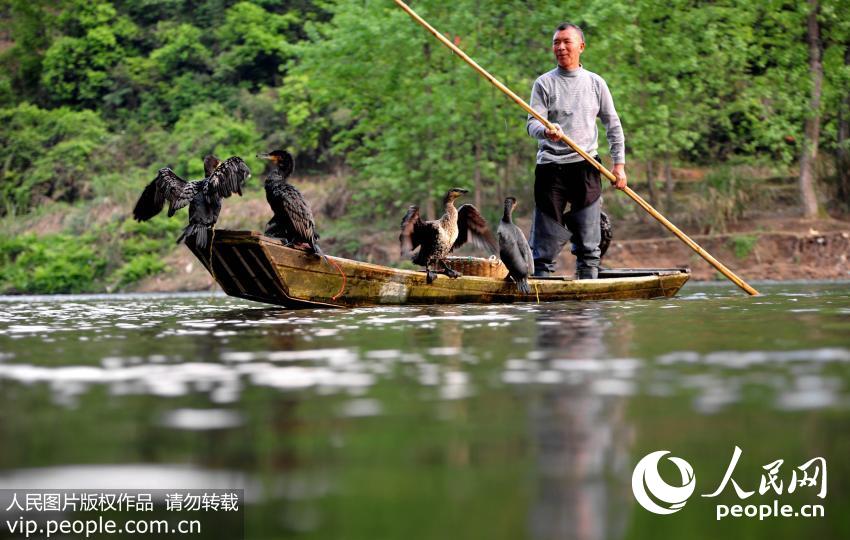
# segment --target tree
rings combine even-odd
[[[449,187],[478,185],[480,196],[509,189],[530,191],[534,143],[525,132],[525,113],[439,44],[402,11],[383,2],[342,3],[336,5],[332,22],[307,26],[309,41],[296,47],[296,60],[285,79],[280,105],[293,132],[306,131],[307,139],[318,145],[328,136],[330,154],[344,157],[356,175],[355,197],[362,202],[360,211],[369,212],[373,205],[385,204],[393,213],[414,202],[426,208],[430,201],[439,200]],[[529,94],[533,78],[552,67],[553,61],[548,46],[557,10],[553,7],[527,12],[520,2],[492,2],[467,0],[448,6],[441,2],[418,2],[415,8],[490,72],[521,94]],[[481,205],[495,215],[502,206],[493,196],[482,199]]]
[[[8,24],[9,37],[14,44],[0,55],[0,104],[11,104],[26,100],[35,101],[43,98],[43,92],[39,85],[41,76],[43,55],[49,43],[50,18],[45,7],[50,4],[39,0],[11,0],[1,9],[7,13],[0,12],[0,19]]]
[[[807,22],[807,40],[809,51],[809,68],[811,76],[810,112],[805,125],[805,135],[800,165],[799,187],[804,216],[808,218],[816,217],[818,212],[818,203],[815,191],[816,176],[815,165],[818,154],[818,144],[820,133],[820,111],[823,74],[822,57],[823,51],[818,20],[819,0],[808,0],[809,12]]]
[[[826,0],[822,2],[820,14],[821,34],[824,49],[823,60],[824,73],[823,90],[823,120],[820,144],[822,151],[833,153],[835,168],[835,183],[832,192],[835,196],[835,208],[845,211],[850,210],[850,89],[850,31],[850,20],[845,16],[850,8],[848,0]]]
[[[262,83],[271,84],[279,77],[278,69],[291,55],[291,46],[287,41],[286,35],[288,28],[298,20],[292,12],[282,15],[269,12],[261,7],[250,2],[240,2],[227,10],[224,21],[216,30],[216,36],[223,50],[216,60],[216,76],[233,83],[250,83],[254,88]]]
[[[125,44],[137,31],[136,27],[127,17],[119,16],[112,5],[107,2],[89,2],[85,0],[74,0],[60,18],[70,33],[54,40],[45,54],[41,78],[44,89],[51,97],[54,103],[95,107],[103,96],[113,87],[109,71],[127,56]]]
[[[105,169],[106,159],[103,155],[108,136],[105,125],[93,111],[72,111],[67,108],[48,110],[24,103],[14,108],[0,110],[0,144],[5,150],[6,157],[0,168],[0,196],[5,203],[5,207],[0,208],[0,214],[11,210],[22,213],[45,199],[61,200],[73,202],[90,191],[92,177]]]

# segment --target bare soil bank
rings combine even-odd
[[[740,234],[694,237],[693,239],[712,255],[744,280],[850,279],[847,259],[850,252],[850,232],[846,231],[814,234],[797,232],[749,233],[744,241]],[[689,267],[694,280],[710,280],[725,279],[720,273],[677,238],[621,241],[613,244],[604,262],[607,267]]]

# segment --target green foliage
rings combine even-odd
[[[39,237],[29,234],[0,239],[0,293],[68,293],[95,292],[125,286],[166,269],[165,256],[174,246],[174,242],[185,224],[186,211],[181,211],[174,219],[161,214],[150,221],[138,223],[128,218],[121,223],[89,224],[87,233],[82,235],[52,234]]]
[[[170,166],[186,178],[200,178],[203,154],[241,155],[259,178],[263,164],[253,157],[259,151],[285,147],[297,155],[298,171],[334,172],[351,179],[341,188],[353,198],[337,228],[326,225],[322,235],[330,241],[338,230],[338,245],[357,250],[363,228],[395,224],[408,203],[420,204],[427,217],[448,186],[468,187],[486,215],[498,212],[500,197],[510,194],[530,203],[535,142],[525,133],[525,114],[387,0],[277,2],[270,0],[5,0],[0,9],[6,27],[0,61],[0,214],[24,214],[50,200],[76,203],[104,196],[122,204],[135,198],[160,166]],[[820,1],[824,74],[822,111],[809,111],[811,80],[806,42],[807,3],[774,0],[758,3],[725,0],[721,2],[588,0],[539,4],[532,10],[520,0],[419,0],[415,9],[520,97],[527,97],[534,79],[554,66],[549,44],[554,26],[565,16],[584,27],[587,43],[583,66],[607,79],[625,128],[629,160],[696,163],[716,167],[715,174],[702,184],[694,222],[704,229],[721,231],[760,196],[759,186],[735,169],[741,164],[791,166],[801,153],[804,120],[816,112],[822,114],[821,146],[833,153],[849,144],[838,136],[840,123],[850,116],[850,65],[846,52],[850,38],[846,0]],[[119,241],[104,241],[113,248],[105,273],[123,282],[157,268],[153,261],[140,259],[116,278],[113,273],[149,250],[163,255],[174,238],[170,230],[155,232],[156,245],[135,241],[152,231],[123,231]],[[605,203],[616,216],[634,207],[614,194]]]
[[[730,237],[729,242],[730,247],[734,252],[735,256],[739,259],[746,259],[753,251],[758,241],[758,236],[754,235],[737,235]]]
[[[227,10],[224,22],[215,32],[223,51],[217,60],[216,75],[221,78],[236,83],[244,82],[254,85],[273,82],[278,74],[278,67],[290,57],[292,47],[287,43],[286,32],[297,19],[297,12],[292,12],[282,15],[271,13],[252,2],[240,2]]]
[[[128,18],[118,15],[112,5],[106,2],[91,2],[87,0],[75,0],[67,11],[60,16],[60,20],[65,22],[64,27],[70,30],[69,34],[55,40],[45,54],[43,62],[42,83],[53,102],[93,106],[112,88],[111,68],[119,63],[127,54],[124,43],[136,34],[137,28]]]
[[[89,190],[91,173],[99,170],[105,163],[96,155],[106,142],[107,132],[105,125],[93,111],[74,112],[66,108],[46,110],[27,104],[22,104],[14,108],[0,110],[0,144],[4,149],[5,156],[0,166],[0,194],[4,203],[0,213],[10,208],[22,211],[44,198],[69,201],[74,201]]]
[[[129,260],[115,272],[116,286],[123,287],[149,276],[157,274],[165,270],[166,266],[161,256],[154,254],[140,254]]]
[[[332,154],[343,156],[356,172],[355,207],[368,214],[376,203],[395,212],[413,202],[425,204],[442,196],[450,186],[464,186],[479,190],[502,183],[509,156],[518,154],[533,155],[533,143],[524,133],[524,117],[466,66],[434,42],[432,38],[399,10],[388,9],[381,2],[340,3],[330,24],[309,27],[311,40],[298,48],[298,60],[290,70],[281,94],[281,109],[293,131],[303,132],[308,142],[318,145],[329,144]],[[464,36],[466,50],[510,83],[520,81],[519,88],[530,88],[532,78],[545,68],[524,69],[524,51],[501,47],[496,51],[490,44],[506,42],[501,33],[513,27],[517,15],[513,5],[492,3],[480,12],[490,14],[483,19],[467,9],[449,9],[440,2],[418,3],[417,8],[425,17],[434,16],[451,33]],[[526,158],[522,177],[529,178],[529,162]]]
[[[10,0],[3,5],[4,11],[8,10],[7,16],[14,22],[6,26],[12,46],[0,54],[0,106],[8,106],[17,101],[30,100],[43,93],[40,87],[41,67],[43,52],[49,44],[49,30],[52,18],[45,9],[51,3],[39,0]]]
[[[726,231],[729,225],[734,223],[743,216],[748,207],[768,201],[769,196],[765,190],[763,183],[756,179],[749,168],[745,166],[722,166],[712,171],[700,186],[700,195],[698,200],[693,206],[693,211],[708,232],[722,233]]]
[[[157,27],[157,34],[164,45],[150,53],[149,58],[163,76],[171,72],[202,70],[208,69],[212,62],[212,53],[200,42],[203,35],[203,30],[190,24],[175,24],[171,22],[162,22]]]
[[[75,293],[92,291],[95,280],[102,276],[106,261],[91,247],[93,238],[89,235],[77,236],[59,234],[40,237],[29,235],[8,239],[0,240],[0,289],[4,292],[31,293]]]
[[[169,218],[163,212],[150,220],[140,222],[128,219],[123,222],[120,231],[123,237],[130,237],[124,243],[125,254],[133,256],[149,251],[149,245],[143,242],[157,241],[169,238],[173,241],[185,225],[185,220],[180,219],[186,216],[186,210],[180,210],[173,218]],[[143,239],[134,238],[139,236]]]
[[[234,155],[241,155],[252,170],[262,170],[262,162],[254,156],[263,148],[255,127],[251,121],[234,118],[218,103],[203,103],[185,111],[175,125],[171,134],[160,141],[159,154],[179,174],[194,178],[203,177],[202,157],[210,152],[225,158]]]

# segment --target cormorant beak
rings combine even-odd
[[[256,153],[256,157],[261,159],[272,160],[273,158],[273,156],[271,154],[267,153],[258,153],[257,155]]]

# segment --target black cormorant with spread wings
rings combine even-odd
[[[438,262],[442,265],[447,276],[451,278],[460,277],[460,273],[448,267],[445,260],[452,251],[468,242],[492,252],[497,253],[498,246],[489,229],[486,221],[477,209],[471,204],[464,204],[459,209],[454,206],[454,200],[469,191],[461,188],[454,188],[448,191],[444,199],[445,214],[439,219],[431,221],[422,221],[418,206],[410,206],[401,223],[401,231],[399,237],[402,257],[409,256],[419,246],[419,251],[411,258],[414,263],[425,267],[429,285],[436,277],[436,272],[431,270],[430,266]]]
[[[218,219],[221,209],[221,199],[229,197],[233,193],[242,194],[242,187],[251,173],[244,161],[238,157],[232,157],[222,162],[214,156],[208,154],[204,159],[205,178],[195,181],[185,181],[167,167],[160,169],[157,176],[144,190],[133,211],[134,218],[139,221],[149,220],[161,211],[166,200],[169,204],[168,217],[173,216],[176,211],[189,204],[189,222],[178,239],[178,243],[191,237],[198,248],[205,248],[209,240],[209,234]]]
[[[258,158],[266,159],[272,162],[272,167],[264,184],[268,203],[275,214],[267,224],[264,234],[284,240],[287,245],[306,244],[314,254],[325,257],[318,244],[319,236],[316,231],[314,219],[309,204],[300,192],[292,185],[287,182],[294,169],[294,159],[288,152],[281,150],[275,150],[266,154],[257,154]]]
[[[512,213],[517,203],[516,198],[509,197],[504,200],[504,213],[497,230],[500,258],[509,271],[509,276],[516,284],[519,291],[525,294],[531,293],[527,278],[534,272],[534,262],[532,252],[528,242],[520,228],[512,222]]]

